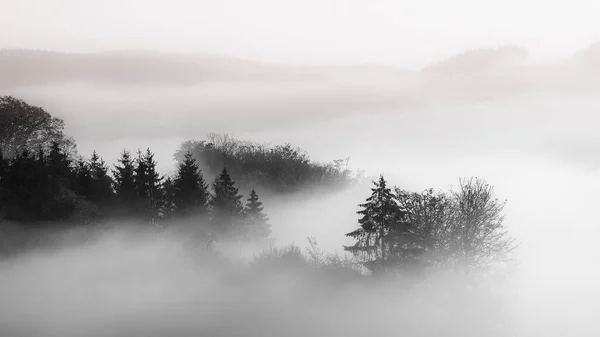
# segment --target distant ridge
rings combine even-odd
[[[528,60],[529,53],[527,49],[523,47],[512,45],[506,45],[493,48],[483,48],[468,50],[459,54],[450,57],[443,61],[424,68],[422,72],[435,73],[478,73],[497,69],[501,67],[520,65],[524,64]]]
[[[15,50],[0,50],[0,86],[33,85],[67,81],[85,81],[138,84],[193,84],[208,80],[217,81],[260,81],[287,80],[304,76],[288,67],[209,54],[186,54],[122,50],[106,52],[82,53],[70,53],[35,50],[13,49]]]
[[[600,71],[600,42],[596,42],[578,51],[571,56],[567,61],[571,64],[578,66],[583,67],[588,70]]]
[[[329,66],[276,64],[208,53],[185,53],[150,51],[137,49],[82,53],[77,53],[24,49],[0,49],[0,88],[31,86],[71,82],[118,85],[141,85],[145,86],[176,85],[185,86],[204,83],[227,82],[244,83],[312,83],[328,81],[334,84],[353,87],[359,86],[386,85],[392,89],[410,93],[431,90],[430,86],[438,87],[437,81],[455,81],[454,75],[466,75],[478,78],[469,80],[471,85],[481,91],[482,85],[503,86],[509,91],[515,91],[520,86],[535,86],[544,85],[557,79],[546,78],[549,74],[569,76],[570,69],[580,69],[573,73],[584,74],[587,70],[600,71],[600,42],[579,51],[564,62],[552,65],[538,66],[527,63],[529,52],[525,47],[513,45],[474,49],[457,54],[417,71],[409,71],[386,65],[374,64],[362,64]],[[572,80],[575,84],[577,79],[563,79],[557,86]],[[502,79],[492,77],[500,74]]]

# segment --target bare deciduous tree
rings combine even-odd
[[[395,193],[400,207],[407,212],[408,220],[422,239],[424,249],[430,262],[439,263],[444,263],[447,257],[448,245],[449,243],[447,239],[452,228],[452,200],[446,193],[434,191],[433,189],[428,189],[420,193],[409,192],[395,187]]]
[[[452,227],[449,232],[449,252],[456,262],[472,268],[484,268],[498,262],[503,262],[507,260],[510,254],[516,246],[514,238],[510,237],[504,225],[503,211],[507,201],[501,201],[495,196],[493,187],[482,179],[478,178],[469,179],[461,179],[458,190],[452,192],[453,202]]]

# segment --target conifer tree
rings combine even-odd
[[[43,201],[47,200],[50,193],[49,188],[40,189],[40,185],[47,187],[45,183],[48,177],[47,173],[40,170],[40,163],[28,150],[24,150],[19,153],[10,161],[5,173],[5,191],[7,195],[6,200],[6,213],[7,219],[22,222],[34,221],[42,219],[43,207]]]
[[[238,189],[225,168],[224,168],[213,184],[214,195],[211,201],[212,210],[211,219],[211,223],[215,232],[219,234],[229,233],[235,236],[241,234],[241,224],[243,213],[242,195],[238,194]]]
[[[204,179],[201,171],[191,153],[187,153],[183,161],[179,164],[177,173],[173,181],[172,190],[172,197],[173,205],[178,214],[186,216],[193,215],[205,215],[209,197],[208,186]],[[165,193],[171,193],[165,187]]]
[[[366,259],[364,265],[373,271],[385,271],[388,265],[395,264],[403,260],[407,260],[414,251],[414,246],[417,240],[411,231],[410,224],[406,219],[407,213],[398,206],[395,196],[387,184],[382,174],[377,182],[373,181],[375,187],[371,189],[372,193],[365,203],[358,205],[363,209],[357,212],[362,217],[358,220],[360,227],[356,230],[345,235],[358,240],[354,246],[346,246],[345,250]]]
[[[254,189],[252,189],[245,208],[245,224],[246,234],[249,239],[265,239],[271,234],[270,226],[268,223],[268,217],[263,212],[264,208],[262,202],[260,202],[257,194]]]
[[[163,183],[160,196],[159,215],[162,219],[167,219],[171,218],[176,208],[175,203],[175,189],[173,180],[168,176]]]
[[[113,186],[114,182],[108,173],[109,169],[103,159],[94,151],[90,159],[89,164],[92,180],[92,192],[90,196],[90,200],[97,204],[106,206],[111,202],[114,195]]]
[[[121,156],[118,161],[120,165],[115,165],[115,169],[113,170],[114,180],[114,188],[119,204],[123,207],[130,211],[133,211],[136,198],[135,171],[135,164],[131,157],[131,154],[125,149],[121,154]]]
[[[148,147],[145,153],[138,151],[138,157],[136,161],[134,180],[136,193],[136,209],[144,218],[153,219],[158,217],[159,203],[161,184],[163,178],[156,172],[156,163],[154,160],[154,155]]]
[[[49,174],[58,181],[60,180],[63,184],[68,179],[71,174],[70,165],[70,161],[67,154],[62,150],[58,142],[52,142],[49,153],[47,158]]]
[[[50,147],[50,151],[45,159],[46,162],[45,169],[39,168],[50,176],[47,188],[52,199],[43,201],[44,219],[54,220],[65,219],[69,217],[75,212],[80,200],[75,193],[77,170],[71,166],[71,160],[68,153],[63,149],[63,145],[57,141],[53,141]]]
[[[77,164],[75,171],[74,191],[78,195],[83,197],[89,200],[92,195],[93,191],[93,180],[91,171],[90,167],[88,163],[82,160],[80,160]]]

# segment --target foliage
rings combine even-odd
[[[407,221],[407,212],[399,207],[395,196],[387,184],[382,174],[378,181],[373,182],[375,187],[371,189],[372,193],[365,203],[359,205],[362,209],[357,212],[362,217],[358,220],[360,227],[345,235],[358,241],[352,246],[346,246],[344,249],[364,259],[364,265],[372,271],[385,272],[389,265],[412,263],[422,250],[422,240],[414,230],[412,224]]]
[[[76,155],[75,143],[73,139],[65,136],[63,131],[64,127],[64,121],[58,117],[53,117],[46,111],[43,108],[31,105],[20,99],[10,96],[0,96],[0,148],[6,157],[14,157],[25,150],[34,151],[41,148],[47,151],[53,143],[57,143],[68,155],[72,157]]]
[[[142,218],[150,220],[158,218],[159,214],[161,191],[161,185],[164,178],[159,175],[156,170],[156,163],[154,160],[154,155],[148,147],[145,153],[138,152],[138,157],[136,160],[134,180],[136,195],[136,211],[139,212]]]
[[[314,193],[322,193],[356,180],[347,167],[347,161],[336,161],[330,166],[313,163],[305,153],[289,144],[271,147],[249,142],[242,142],[227,135],[209,135],[209,142],[186,142],[176,155],[178,162],[176,175],[164,178],[158,174],[153,153],[148,149],[134,158],[124,149],[110,175],[109,168],[95,151],[88,160],[70,155],[62,130],[62,121],[55,121],[44,111],[20,101],[2,97],[1,113],[17,113],[11,110],[25,109],[25,117],[31,115],[45,122],[40,124],[47,131],[13,128],[0,119],[0,126],[13,130],[25,130],[25,138],[2,135],[0,146],[0,223],[35,230],[45,227],[85,225],[112,218],[125,217],[145,225],[160,223],[155,229],[165,234],[169,224],[186,224],[181,228],[193,245],[212,250],[214,240],[241,240],[247,243],[269,242],[272,227],[252,183],[270,186],[275,193],[292,192],[304,187],[321,185]],[[358,228],[345,235],[356,240],[354,245],[344,247],[356,260],[322,252],[313,238],[309,238],[310,246],[305,254],[296,246],[270,250],[257,257],[255,263],[272,266],[283,265],[309,269],[318,273],[360,275],[357,263],[373,272],[420,270],[437,267],[471,271],[485,269],[509,260],[516,243],[504,226],[504,201],[498,200],[491,185],[478,177],[460,181],[458,190],[445,193],[430,189],[417,193],[389,187],[382,174],[358,211]],[[246,204],[234,177],[240,177],[249,192]],[[214,175],[211,194],[204,174],[205,170]]]
[[[511,251],[516,247],[514,238],[510,237],[504,225],[504,217],[503,212],[506,202],[498,199],[494,194],[494,187],[480,178],[472,178],[468,179],[461,179],[458,190],[452,192],[454,204],[453,225],[450,237],[450,253],[456,263],[469,269],[475,269],[486,268],[495,263],[508,261]]]
[[[209,198],[208,186],[204,179],[202,173],[191,154],[187,153],[183,162],[179,163],[177,173],[173,181],[172,189],[173,206],[180,214],[203,215],[207,213],[207,206]]]
[[[211,224],[214,235],[231,234],[240,234],[243,223],[243,212],[242,195],[239,194],[238,189],[228,173],[226,168],[224,168],[213,184],[213,188],[214,194],[210,202],[212,214],[211,215]]]
[[[395,195],[400,207],[407,212],[408,221],[413,224],[414,229],[422,239],[423,248],[430,262],[436,264],[442,264],[447,257],[450,241],[450,233],[452,228],[453,206],[452,199],[445,193],[441,192],[437,192],[432,189],[427,189],[420,193],[410,192],[395,187]]]
[[[259,201],[258,196],[253,188],[247,201],[247,203],[245,207],[244,230],[246,237],[251,240],[259,240],[268,238],[271,232],[269,223],[268,222],[268,218],[263,212],[264,208],[262,202]]]
[[[113,172],[114,180],[114,188],[119,207],[131,210],[134,208],[136,196],[135,175],[135,164],[129,151],[123,150],[119,159],[118,158],[119,165],[115,165]]]
[[[237,181],[241,189],[248,191],[254,186],[262,186],[266,192],[278,194],[318,188],[330,189],[348,186],[362,177],[352,173],[348,167],[349,159],[335,161],[329,164],[322,164],[311,161],[307,153],[291,144],[287,144],[270,147],[257,142],[238,140],[226,134],[209,134],[206,141],[189,141],[182,143],[179,149],[174,156],[177,162],[182,162],[187,153],[191,153],[208,177],[212,179],[217,176],[222,168],[226,166],[230,175]]]

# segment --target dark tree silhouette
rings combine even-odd
[[[245,230],[247,238],[254,240],[258,240],[267,238],[271,232],[270,226],[268,222],[268,218],[263,211],[264,210],[262,202],[260,202],[257,194],[253,188],[247,201],[245,211]]]
[[[4,156],[2,149],[0,149],[0,178],[1,180],[3,176],[4,177],[5,170],[8,164],[5,157]]]
[[[73,189],[75,193],[80,196],[85,198],[89,200],[93,197],[93,179],[92,174],[89,163],[85,161],[81,160],[79,160],[75,169],[75,180],[73,184]]]
[[[7,202],[8,192],[5,185],[6,181],[6,175],[8,167],[8,161],[5,159],[1,147],[0,150],[0,222],[4,216],[6,202]]]
[[[38,151],[38,155],[36,156],[25,150],[9,161],[2,184],[5,195],[6,217],[9,220],[32,223],[51,220],[64,220],[69,218],[77,212],[83,215],[82,200],[72,191],[71,187],[75,182],[75,172],[70,166],[66,156],[58,146],[54,146],[47,157],[42,150]]]
[[[332,163],[319,163],[311,161],[306,152],[290,144],[280,145],[271,147],[256,142],[239,140],[225,134],[209,134],[206,141],[187,141],[181,144],[174,156],[177,162],[182,162],[186,153],[191,153],[205,174],[206,179],[214,179],[219,175],[222,168],[226,166],[231,177],[235,180],[241,190],[249,190],[253,186],[259,185],[263,187],[262,195],[273,193],[277,194],[298,191],[313,191],[317,193],[317,188],[329,189],[347,186],[361,177],[353,174],[348,168],[348,160],[337,160]]]
[[[90,159],[89,163],[92,180],[92,190],[89,199],[93,202],[104,207],[108,206],[112,203],[114,195],[113,186],[114,182],[109,175],[109,169],[103,159],[99,157],[95,150]]]
[[[345,250],[350,252],[362,258],[366,267],[375,272],[385,272],[388,266],[413,260],[414,255],[420,251],[417,245],[419,240],[413,231],[406,217],[407,213],[398,206],[395,196],[387,184],[382,174],[378,181],[373,182],[375,187],[371,189],[372,193],[365,203],[359,205],[362,209],[356,213],[362,216],[358,221],[361,227],[345,235],[358,240],[354,246],[345,246]]]
[[[51,145],[49,153],[47,158],[48,164],[48,171],[50,175],[56,178],[64,179],[68,179],[71,172],[71,167],[70,169],[71,161],[68,155],[61,147],[59,142],[54,141]]]
[[[158,218],[160,205],[161,184],[163,179],[156,171],[156,163],[154,160],[154,155],[149,148],[145,153],[138,151],[138,157],[136,160],[134,179],[136,194],[136,211],[139,212],[142,217],[149,220]]]
[[[48,149],[53,142],[57,142],[63,150],[64,150],[71,156],[76,153],[74,139],[67,137],[63,134],[64,124],[63,120],[52,116],[41,107],[30,105],[24,101],[11,96],[0,96],[0,147],[8,158],[20,154],[24,150],[36,151],[39,148]]]
[[[423,247],[430,262],[438,264],[444,264],[448,256],[449,244],[448,237],[451,232],[452,226],[452,217],[453,211],[452,200],[447,194],[428,189],[420,193],[409,192],[396,188],[395,191],[397,199],[401,208],[406,210],[409,221],[415,230],[423,240]]]
[[[214,195],[211,201],[212,210],[211,219],[212,228],[217,235],[226,233],[235,236],[241,234],[241,230],[240,226],[243,218],[243,212],[242,195],[239,194],[238,189],[228,173],[225,167],[222,171],[213,184]]]
[[[134,210],[136,198],[135,171],[136,167],[130,153],[125,149],[121,154],[121,156],[118,161],[120,165],[115,165],[115,169],[113,170],[114,180],[114,188],[119,206],[130,212]]]
[[[166,177],[164,182],[163,182],[160,196],[159,211],[159,217],[165,220],[171,219],[176,211],[175,194],[176,192],[173,181],[170,177]]]
[[[184,161],[178,165],[178,170],[173,182],[173,201],[174,207],[178,214],[186,216],[202,216],[207,214],[207,205],[209,198],[208,186],[203,177],[202,173],[191,154],[188,153],[185,157]]]

